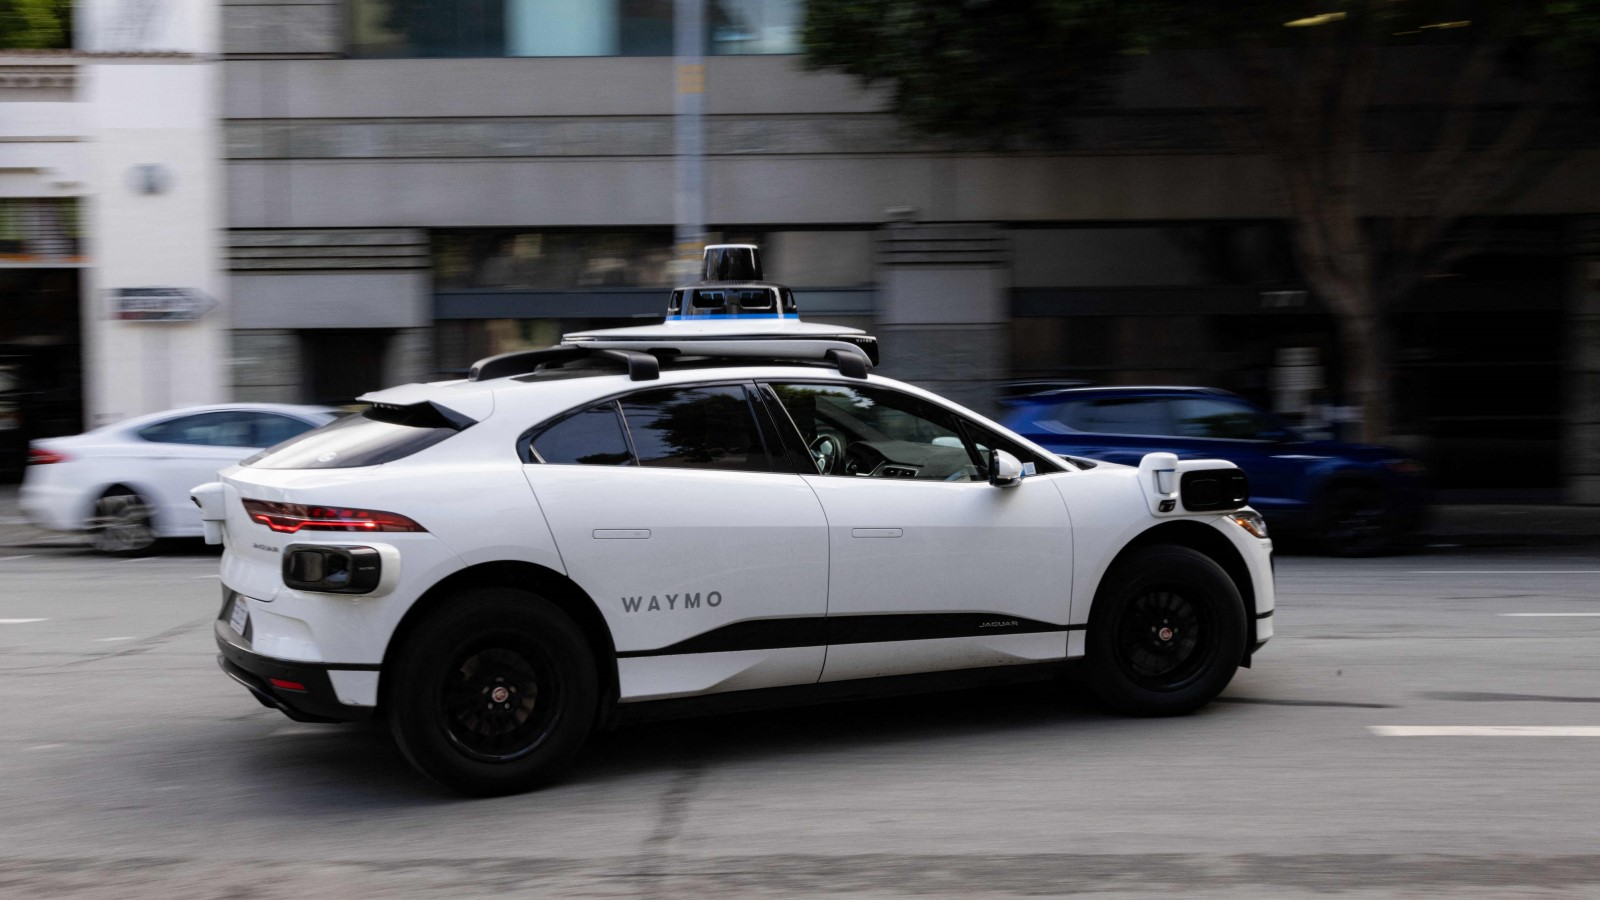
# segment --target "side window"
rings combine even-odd
[[[1106,434],[1167,436],[1174,434],[1166,400],[1154,398],[1106,398],[1094,400],[1082,407],[1074,427],[1081,431]]]
[[[913,396],[878,388],[825,384],[781,383],[770,385],[786,413],[804,441],[820,474],[856,477],[878,477],[931,481],[976,481],[988,478],[973,447],[964,438],[954,414]]]
[[[746,391],[741,385],[653,390],[623,398],[619,404],[641,466],[742,471],[770,471],[774,470],[761,438]]]
[[[1213,398],[1186,398],[1174,401],[1178,432],[1181,436],[1190,437],[1241,440],[1268,440],[1282,431],[1257,410],[1236,401]]]
[[[250,447],[270,447],[299,435],[315,427],[312,423],[306,422],[292,417],[270,413],[248,413],[244,415],[250,424],[252,437]]]
[[[634,461],[614,401],[608,402],[562,419],[544,430],[532,440],[532,449],[540,461],[551,464],[610,465],[633,465]]]
[[[1074,434],[1086,431],[1085,413],[1091,402],[1084,400],[1066,400],[1040,407],[1034,414],[1032,425],[1041,431],[1056,434]]]
[[[207,446],[248,448],[255,445],[251,444],[250,425],[244,414],[231,411],[224,411],[180,417],[146,426],[137,432],[142,439],[153,442]]]
[[[1018,444],[1013,440],[971,421],[963,419],[963,425],[968,435],[975,444],[980,460],[987,466],[989,450],[993,448],[1003,450],[1013,455],[1022,463],[1034,463],[1036,473],[1057,472],[1064,470],[1058,458],[1045,457]]]

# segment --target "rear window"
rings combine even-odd
[[[380,409],[374,408],[338,420],[271,447],[245,460],[242,465],[265,469],[323,469],[374,466],[402,459],[440,442],[457,433],[457,428],[439,424],[436,416],[414,414],[405,409]]]

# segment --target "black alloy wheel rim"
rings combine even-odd
[[[1145,590],[1125,606],[1118,623],[1116,647],[1119,663],[1127,675],[1147,688],[1170,691],[1183,688],[1201,674],[1213,650],[1215,630],[1206,606],[1189,590],[1167,587]]]
[[[549,653],[526,639],[499,636],[475,640],[456,651],[441,680],[438,708],[443,729],[452,744],[464,755],[484,763],[509,763],[529,755],[548,739],[560,715],[564,692]]]

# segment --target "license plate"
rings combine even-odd
[[[242,637],[248,624],[248,609],[244,596],[236,595],[234,599],[229,622],[231,628]]]

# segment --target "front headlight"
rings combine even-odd
[[[1264,539],[1268,538],[1268,530],[1264,518],[1258,513],[1251,511],[1240,511],[1229,515],[1230,520],[1257,538]]]

